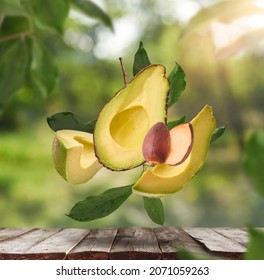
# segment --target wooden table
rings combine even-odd
[[[192,252],[202,254],[205,258],[230,259],[242,259],[246,250],[248,239],[248,234],[246,229],[240,228],[183,228],[163,227],[155,228],[133,227],[125,228],[85,229],[48,229],[36,228],[32,229],[24,228],[0,228],[0,260],[19,259],[51,259],[55,260],[69,259],[73,260],[92,259],[132,259],[179,259],[178,248],[182,248]]]

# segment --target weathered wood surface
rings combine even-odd
[[[50,229],[0,228],[0,260],[19,259],[69,259],[73,260],[92,259],[96,260],[103,259],[165,259],[180,259],[179,250],[184,249],[197,254],[203,255],[204,258],[233,259],[242,259],[246,250],[248,242],[248,234],[246,229],[240,228],[183,228],[163,227],[155,228],[133,227],[125,228],[85,229]]]
[[[149,228],[144,228],[133,227],[129,228],[120,228],[117,233],[115,240],[110,251],[110,258],[113,259],[161,259],[161,252],[153,229]]]
[[[96,260],[101,259],[101,260],[105,259],[109,259],[109,253],[117,233],[117,229],[113,229],[109,228],[110,229],[92,229],[82,241],[70,251],[68,255],[68,259],[76,259],[80,260],[85,259]]]
[[[154,229],[159,246],[162,253],[162,259],[180,259],[179,255],[177,253],[179,249],[182,249],[190,251],[194,253],[199,253],[204,255],[204,254],[208,255],[204,250],[201,245],[200,245],[186,232],[183,229],[179,228],[168,227],[166,228],[158,228]]]
[[[241,259],[245,251],[246,247],[239,244],[233,237],[237,235],[236,231],[234,235],[230,229],[229,237],[225,236],[213,229],[209,228],[186,228],[185,231],[204,247],[207,251],[214,255],[229,259]],[[240,233],[243,234],[243,231]]]

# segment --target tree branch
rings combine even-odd
[[[0,43],[12,40],[19,38],[23,38],[32,34],[32,31],[30,30],[29,30],[15,34],[10,35],[2,38],[0,38]]]
[[[0,16],[0,30],[1,32],[1,27],[3,23],[4,19],[4,16]]]

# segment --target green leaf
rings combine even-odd
[[[45,97],[52,91],[56,84],[56,81],[58,76],[58,72],[57,68],[54,63],[53,60],[48,51],[35,40],[33,42],[32,55],[32,59],[30,73],[30,80],[31,86],[34,90],[39,92]]]
[[[168,104],[168,107],[170,107],[178,101],[178,100],[185,88],[186,87],[185,74],[182,68],[176,63],[175,67],[174,68],[171,73],[170,73],[168,78],[170,83],[170,92]]]
[[[139,47],[134,57],[133,72],[134,77],[139,71],[140,71],[147,66],[151,64],[150,60],[149,59],[146,51],[143,46],[143,44],[144,43],[140,42]]]
[[[21,7],[20,0],[0,0],[0,15],[11,16],[22,15],[26,15],[26,12],[22,6]]]
[[[63,29],[63,25],[64,21],[68,14],[69,8],[69,4],[67,0],[44,0],[46,1],[40,0],[28,0],[28,3],[33,11],[35,18],[36,16],[37,23],[40,28],[46,27],[57,31],[62,34]]]
[[[10,16],[6,17],[5,17],[1,26],[0,31],[0,38],[4,38],[5,37],[23,32],[28,31],[30,30],[30,26],[27,18],[22,16],[16,16],[8,17]]]
[[[226,128],[226,126],[221,127],[217,128],[216,128],[214,132],[213,133],[211,140],[210,144],[211,143],[212,143],[219,139],[224,133]]]
[[[164,224],[165,217],[164,216],[164,210],[162,202],[160,198],[148,197],[143,197],[144,203],[144,207],[149,216],[151,220],[157,224],[162,225]]]
[[[47,118],[47,121],[50,128],[54,131],[56,131],[66,129],[82,131],[90,133],[93,133],[94,128],[96,121],[97,120],[93,120],[86,123],[79,117],[74,114],[70,112],[60,112],[62,113],[57,113]]]
[[[15,40],[7,42],[0,44],[0,105],[0,112],[2,111],[9,101],[14,93],[24,84],[25,80],[26,71],[28,66],[29,61],[29,57],[26,44],[24,40],[18,39],[20,40]]]
[[[128,198],[132,193],[132,185],[122,187],[110,189],[104,192],[99,195],[87,197],[86,199],[77,203],[71,210],[68,216],[76,220],[84,222],[90,221],[108,216],[110,214],[120,207]]]
[[[184,116],[178,120],[172,121],[167,124],[167,126],[169,130],[176,126],[177,126],[181,124],[185,123],[186,117],[187,116]]]
[[[264,162],[264,132],[263,130],[259,130],[257,131],[256,131],[252,134],[247,142],[245,149],[244,166],[247,174],[251,179],[255,185],[256,188],[260,195],[264,196],[264,174],[263,170]]]
[[[204,255],[200,253],[194,252],[189,251],[179,246],[178,249],[176,245],[177,251],[177,256],[178,256],[180,260],[215,260],[217,259],[207,256],[209,255]]]
[[[91,1],[87,0],[71,0],[72,3],[77,7],[84,13],[88,16],[99,20],[104,24],[109,27],[113,30],[113,26],[111,18],[104,12],[101,8]]]
[[[264,260],[264,232],[258,230],[254,228],[249,228],[249,233],[250,237],[249,242],[247,249],[247,251],[245,257],[246,260]]]

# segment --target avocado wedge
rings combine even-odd
[[[55,133],[55,137],[53,141],[52,152],[53,156],[53,160],[55,168],[60,175],[67,181],[72,184],[79,184],[84,183],[91,179],[97,172],[102,166],[95,157],[93,143],[93,138],[92,134],[80,131],[70,130],[60,130]]]
[[[210,106],[206,105],[190,123],[191,123],[193,130],[193,142],[191,152],[185,161],[178,165],[172,166],[164,163],[157,165],[152,169],[147,169],[133,187],[133,192],[140,195],[147,196],[163,196],[177,192],[200,170],[204,163],[210,143],[211,137],[215,129],[216,123],[214,116],[212,114],[212,109]]]
[[[142,152],[142,146],[145,135],[154,124],[158,122],[166,122],[167,112],[167,100],[169,89],[169,84],[164,65],[153,64],[144,68],[111,99],[103,108],[99,114],[95,127],[94,134],[94,138],[95,152],[99,162],[109,169],[118,171],[131,169],[140,165],[145,162]]]

